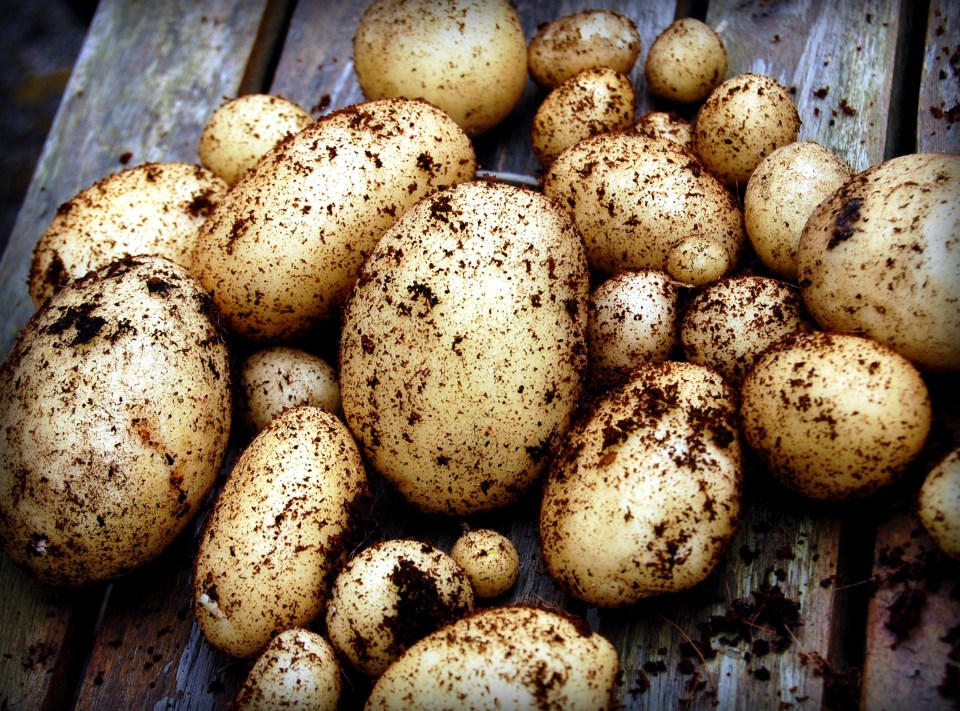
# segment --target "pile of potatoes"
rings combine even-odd
[[[6,554],[48,584],[77,586],[116,578],[156,557],[185,528],[211,493],[233,427],[247,438],[202,528],[194,572],[194,617],[210,644],[236,657],[257,659],[237,701],[238,709],[299,702],[336,709],[342,664],[372,679],[369,708],[430,704],[606,707],[617,679],[618,659],[612,644],[563,612],[496,603],[516,582],[522,563],[509,539],[493,530],[468,530],[449,553],[415,540],[370,541],[375,482],[385,481],[418,510],[463,519],[508,507],[541,485],[540,538],[546,570],[572,596],[598,606],[618,606],[696,586],[718,566],[739,523],[745,458],[749,449],[785,487],[812,499],[838,501],[870,495],[897,482],[924,448],[933,418],[925,373],[960,371],[960,156],[906,155],[857,173],[823,145],[799,141],[800,118],[788,91],[770,76],[728,76],[724,43],[706,24],[686,18],[666,27],[647,52],[644,70],[651,93],[697,111],[691,123],[668,111],[637,117],[631,72],[642,50],[630,18],[600,9],[551,20],[528,42],[507,0],[376,0],[362,17],[354,41],[356,75],[368,100],[316,119],[288,100],[264,95],[235,97],[214,111],[199,143],[201,165],[146,164],[107,177],[64,204],[35,249],[28,290],[38,309],[0,370],[0,532]],[[540,89],[530,148],[543,167],[540,191],[479,176],[472,138],[510,117],[530,77]],[[955,451],[932,474],[919,499],[922,521],[947,553],[960,556],[959,470]],[[429,38],[450,37],[440,57]]]

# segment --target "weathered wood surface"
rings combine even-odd
[[[899,524],[865,509],[812,506],[783,491],[755,468],[748,474],[744,523],[720,569],[696,590],[619,610],[595,610],[568,599],[544,573],[536,538],[536,493],[513,508],[469,523],[493,525],[511,536],[523,555],[522,577],[516,588],[496,603],[523,601],[564,607],[584,616],[618,647],[625,674],[617,699],[627,709],[696,708],[852,708],[859,693],[824,683],[858,678],[835,674],[849,665],[864,665],[863,708],[883,708],[880,701],[922,698],[931,708],[949,707],[927,673],[901,682],[890,672],[898,662],[875,634],[883,595],[869,596],[874,541],[896,541],[917,523]],[[129,151],[132,164],[150,160],[193,160],[200,126],[222,98],[244,90],[268,90],[288,97],[319,115],[362,99],[352,68],[351,36],[366,3],[346,0],[302,0],[294,5],[274,75],[258,86],[289,5],[283,2],[132,3],[103,0],[0,268],[0,306],[4,311],[0,350],[4,355],[31,311],[23,284],[31,248],[61,201],[120,166],[119,157]],[[202,709],[227,706],[249,666],[210,649],[192,622],[189,576],[198,523],[155,563],[124,580],[81,593],[45,589],[3,560],[0,572],[0,701],[9,707]],[[800,139],[820,141],[862,170],[903,145],[904,111],[915,111],[916,145],[922,150],[957,150],[957,125],[935,114],[957,104],[957,0],[932,0],[927,26],[920,99],[904,100],[903,52],[909,49],[910,2],[784,2],[713,0],[705,18],[722,33],[730,58],[728,76],[745,71],[765,72],[793,89],[803,123]],[[529,38],[543,21],[586,7],[603,6],[623,12],[636,22],[643,39],[642,59],[632,74],[640,98],[638,112],[665,107],[646,94],[641,62],[658,31],[694,5],[670,0],[598,2],[516,2]],[[528,142],[529,123],[543,92],[530,83],[514,115],[476,142],[482,169],[535,176],[539,171]],[[798,624],[779,631],[756,619],[750,636],[708,628],[712,616],[727,614],[735,603],[774,604],[777,591],[798,604]],[[415,535],[449,549],[462,522],[422,516],[383,490],[390,513],[383,525],[387,535]],[[926,624],[896,650],[942,668],[940,627]],[[361,703],[365,684],[351,675],[348,707]],[[927,615],[954,614],[935,598]],[[782,644],[781,652],[767,652],[756,640]]]

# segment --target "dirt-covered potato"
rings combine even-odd
[[[803,141],[788,144],[775,150],[763,159],[751,175],[744,194],[744,216],[747,235],[760,261],[777,276],[794,284],[797,280],[797,252],[803,228],[816,207],[849,180],[853,175],[853,170],[846,162],[830,150],[815,142]]]
[[[665,273],[657,270],[619,271],[593,289],[589,300],[588,347],[590,370],[594,380],[603,384],[612,384],[621,380],[636,366],[644,362],[667,360],[678,341],[680,286]]]
[[[410,538],[381,542],[363,550],[349,561],[338,575],[332,587],[326,613],[326,629],[333,646],[354,668],[371,677],[377,677],[414,643],[443,626],[455,622],[473,610],[474,592],[467,574],[449,555],[430,545]]]
[[[733,391],[718,373],[702,366],[681,362],[641,364],[625,384],[606,393],[572,429],[560,446],[546,480],[539,521],[541,546],[548,572],[571,596],[605,608],[625,605],[660,594],[684,590],[701,582],[718,565],[737,527],[740,516],[742,461]]]
[[[590,9],[553,19],[540,27],[528,46],[528,63],[531,76],[538,84],[549,89],[556,87],[582,71],[605,66],[625,75],[633,69],[641,50],[641,37],[633,21],[620,13],[604,9]]]
[[[255,351],[246,357],[241,366],[239,379],[240,393],[240,418],[246,427],[255,434],[260,431],[284,410],[299,405],[313,405],[334,414],[340,414],[340,397],[338,377],[333,367],[323,359],[302,349],[285,346],[274,346]]]
[[[314,119],[308,112],[297,104],[280,96],[265,94],[246,94],[228,100],[215,109],[203,127],[198,143],[198,156],[202,164],[229,184],[234,184],[265,154],[275,147],[280,141],[312,124]]]
[[[275,635],[286,629],[305,627],[324,613],[330,585],[369,516],[371,499],[364,467],[356,446],[344,424],[333,415],[313,406],[301,406],[285,411],[253,440],[238,458],[201,533],[194,571],[193,606],[197,623],[210,645],[235,657],[250,657],[261,654]]]
[[[672,141],[621,132],[600,135],[585,139],[562,153],[544,175],[544,194],[555,199],[572,214],[583,237],[590,266],[610,274],[618,270],[650,268],[666,271],[675,278],[691,283],[692,276],[702,278],[706,271],[691,268],[672,253],[683,254],[685,241],[696,242],[698,255],[705,252],[720,259],[719,276],[732,269],[737,262],[745,239],[741,212],[729,190],[715,177],[707,171],[693,154]],[[708,248],[716,244],[717,254]],[[670,270],[672,254],[675,272]]]
[[[455,542],[450,553],[451,558],[459,564],[469,578],[475,594],[479,598],[494,598],[505,593],[516,583],[520,570],[520,563],[518,551],[509,538],[495,530],[486,528],[478,528],[464,532]]]
[[[531,132],[532,147],[537,160],[546,167],[564,150],[586,137],[609,131],[624,129],[633,124],[636,105],[636,98],[633,86],[627,77],[612,69],[601,67],[595,69],[585,70],[564,82],[549,93],[539,107],[534,117]]]
[[[866,335],[885,344],[926,370],[960,371],[960,154],[909,154],[879,164],[859,173],[816,208],[803,229],[797,254],[797,266],[802,295],[811,314],[823,328]]]
[[[32,317],[0,370],[0,538],[11,560],[31,570],[41,581],[54,585],[79,585],[116,578],[156,557],[186,526],[212,488],[226,448],[231,419],[230,373],[227,349],[215,322],[209,297],[185,269],[164,258],[145,256],[116,261],[62,288]]]
[[[727,55],[723,41],[714,29],[700,20],[688,17],[674,21],[657,36],[649,49],[645,63],[645,73],[649,89],[654,95],[682,103],[692,103],[704,100],[724,79],[727,68]]]
[[[798,290],[795,286],[769,277],[742,275],[722,280],[708,287],[695,297],[689,305],[681,325],[680,338],[687,361],[711,367],[719,371],[733,383],[738,384],[766,348],[782,338],[797,331],[810,329]]]
[[[421,98],[433,103],[448,114],[471,136],[485,132],[507,117],[521,98],[527,77],[527,50],[525,34],[516,11],[508,0],[374,0],[361,17],[353,42],[353,56],[356,75],[367,100],[386,98]]]
[[[302,336],[335,316],[366,259],[384,231],[415,202],[438,188],[475,177],[476,163],[471,141],[450,117],[423,100],[387,99],[352,106],[328,115],[276,147],[231,189],[201,230],[194,255],[194,270],[233,330],[247,338],[262,342],[279,342]]]
[[[339,665],[333,648],[327,640],[317,633],[304,629],[295,628],[279,633],[270,643],[251,668],[233,705],[234,711],[268,711],[286,709],[308,711],[337,711],[342,689]]]
[[[924,527],[942,551],[953,558],[960,559],[960,448],[955,448],[940,461],[928,474],[922,484],[918,500],[918,513]]]
[[[28,289],[34,305],[38,307],[57,290],[88,272],[128,255],[156,255],[165,257],[189,269],[192,265],[192,253],[200,227],[227,192],[227,185],[212,172],[198,165],[182,163],[147,163],[115,173],[85,189],[59,207],[54,218],[35,246],[28,278]]]
[[[486,608],[430,635],[412,647],[379,678],[364,707],[369,711],[380,709],[470,709],[474,711],[498,711],[502,709],[562,709],[566,711],[593,711],[610,708],[619,672],[618,652],[609,641],[589,628],[583,621],[561,613],[527,606]]]
[[[688,121],[675,112],[661,111],[652,111],[641,115],[630,130],[637,133],[653,138],[664,138],[675,142],[688,149],[692,149],[692,126]]]
[[[873,340],[852,335],[812,332],[790,335],[770,347],[756,363],[743,382],[741,414],[745,437],[776,478],[789,488],[813,499],[836,501],[866,496],[892,484],[922,449],[931,425],[931,405],[924,380],[908,360]]]
[[[699,110],[693,124],[693,141],[694,151],[709,170],[729,185],[746,185],[753,171],[765,157],[780,147],[796,141],[801,123],[797,109],[788,89],[771,77],[749,72],[728,79],[713,90]]]
[[[404,497],[422,510],[452,514],[486,511],[514,502],[543,472],[551,445],[565,430],[582,391],[585,366],[588,277],[581,239],[570,217],[543,194],[502,183],[479,181],[461,184],[423,199],[386,233],[371,254],[344,309],[340,356],[341,397],[345,418],[371,465],[396,486]]]

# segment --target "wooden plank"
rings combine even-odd
[[[933,0],[930,4],[926,34],[917,118],[917,151],[922,152],[960,152],[960,2],[956,0]]]

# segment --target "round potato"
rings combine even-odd
[[[604,9],[590,9],[554,19],[542,25],[531,41],[527,50],[529,70],[532,77],[541,86],[552,89],[584,70],[608,67],[626,76],[633,69],[641,50],[641,37],[633,21],[619,13]]]
[[[465,571],[447,554],[425,543],[410,539],[384,541],[367,548],[350,560],[338,575],[332,588],[326,614],[326,629],[332,643],[354,668],[371,677],[377,677],[413,644],[442,626],[453,623],[474,609],[474,593]]]
[[[310,405],[318,407],[334,414],[339,414],[341,408],[338,377],[333,367],[321,358],[301,349],[285,346],[274,346],[253,352],[242,363],[240,375],[240,409],[241,421],[255,434],[260,431],[284,410],[299,405]]]
[[[301,406],[286,411],[254,439],[237,460],[202,531],[194,569],[194,615],[209,644],[235,657],[251,657],[261,654],[275,635],[286,629],[307,627],[324,612],[330,585],[369,516],[371,497],[364,467],[355,444],[344,424],[332,414],[311,406]]]
[[[674,112],[658,111],[645,113],[637,119],[631,131],[653,138],[662,138],[674,141],[685,148],[692,150],[692,127],[690,122]]]
[[[873,340],[851,335],[814,332],[790,335],[770,347],[755,364],[743,383],[741,413],[745,437],[774,476],[788,488],[814,499],[835,501],[866,496],[894,483],[924,446],[931,424],[931,405],[925,382],[908,360]]]
[[[474,711],[498,711],[502,709],[562,709],[566,711],[593,711],[610,708],[619,672],[619,662],[616,650],[608,640],[590,630],[585,622],[560,613],[532,607],[510,606],[483,609],[426,637],[408,650],[379,678],[366,703],[365,709],[470,709]]]
[[[469,135],[484,133],[507,117],[521,98],[527,77],[527,51],[525,35],[517,12],[507,0],[375,0],[367,8],[360,20],[353,42],[355,72],[365,97],[369,100],[385,98],[423,98],[449,114]]]
[[[116,261],[62,288],[32,317],[0,370],[0,538],[10,559],[32,571],[44,584],[76,586],[116,578],[155,558],[182,531],[211,490],[226,449],[231,420],[230,370],[226,345],[214,320],[210,299],[187,270],[162,257],[142,256]]]
[[[147,163],[115,173],[87,188],[59,207],[55,217],[35,246],[28,279],[28,287],[31,298],[37,307],[63,286],[93,270],[128,255],[156,255],[165,257],[189,269],[192,265],[192,254],[200,227],[227,192],[227,185],[212,172],[200,166],[183,163]]]
[[[723,41],[713,29],[700,20],[687,17],[673,22],[656,37],[648,52],[645,64],[645,72],[649,90],[655,95],[677,102],[690,103],[701,101],[723,81],[727,68],[727,55]]]
[[[567,80],[548,94],[534,116],[531,132],[532,147],[537,160],[546,167],[565,149],[585,138],[603,132],[624,129],[633,124],[637,98],[632,84],[626,76],[606,67],[584,71]]]
[[[652,596],[688,589],[704,580],[719,563],[737,527],[740,516],[742,458],[733,392],[718,373],[698,365],[678,361],[639,365],[630,380],[598,399],[590,413],[579,420],[560,446],[546,480],[539,521],[540,540],[548,573],[571,595],[590,604],[606,607],[627,605]]]
[[[194,255],[194,269],[233,331],[254,341],[275,343],[301,337],[332,318],[338,311],[366,259],[384,231],[417,200],[441,187],[475,177],[476,162],[471,141],[445,113],[423,101],[392,99],[356,105],[328,115],[276,147],[232,188],[200,232]]]
[[[372,253],[345,308],[340,351],[341,396],[345,418],[372,466],[397,487],[404,497],[422,510],[451,514],[487,511],[515,501],[543,472],[551,444],[565,430],[582,391],[585,366],[588,277],[581,239],[568,215],[542,194],[503,183],[479,181],[460,184],[422,200],[387,232]]]
[[[450,553],[451,558],[459,564],[469,578],[476,596],[480,598],[494,598],[506,593],[516,582],[519,575],[520,565],[519,555],[511,540],[502,534],[492,529],[473,529],[464,533],[454,544]]]
[[[715,243],[722,259],[721,274],[733,268],[739,257],[745,238],[740,210],[729,190],[704,168],[694,155],[672,141],[620,132],[604,134],[585,139],[562,153],[550,167],[544,177],[544,194],[560,202],[573,216],[582,235],[591,267],[604,272],[646,268],[658,269],[678,278],[668,267],[673,253],[687,240],[694,239]],[[687,269],[680,274],[689,278]]]
[[[777,276],[785,280],[797,283],[797,252],[803,228],[816,207],[849,180],[853,175],[853,169],[832,151],[815,142],[806,141],[788,144],[775,150],[763,159],[751,175],[744,194],[744,216],[747,235],[760,261]]]
[[[960,448],[955,448],[938,463],[929,473],[922,484],[918,500],[918,511],[922,524],[941,550],[952,558],[960,559]]]
[[[309,711],[337,711],[341,693],[340,669],[332,645],[320,635],[305,629],[289,629],[277,635],[252,667],[233,705],[235,711],[267,711],[273,709],[287,709]]]
[[[960,154],[911,154],[886,161],[858,174],[814,209],[802,233],[797,253],[798,276],[803,298],[814,319],[825,329],[858,333],[884,343],[925,370],[960,371],[960,166]]]
[[[796,141],[801,123],[797,109],[788,90],[773,78],[755,73],[745,73],[727,80],[714,89],[700,108],[693,125],[693,141],[694,151],[708,169],[729,185],[746,185],[753,171],[765,157],[780,147]]]
[[[235,183],[263,156],[289,135],[295,134],[313,123],[314,119],[307,111],[295,103],[279,96],[264,94],[247,94],[230,99],[222,104],[213,112],[202,130],[198,144],[198,155],[202,164],[230,185]]]

